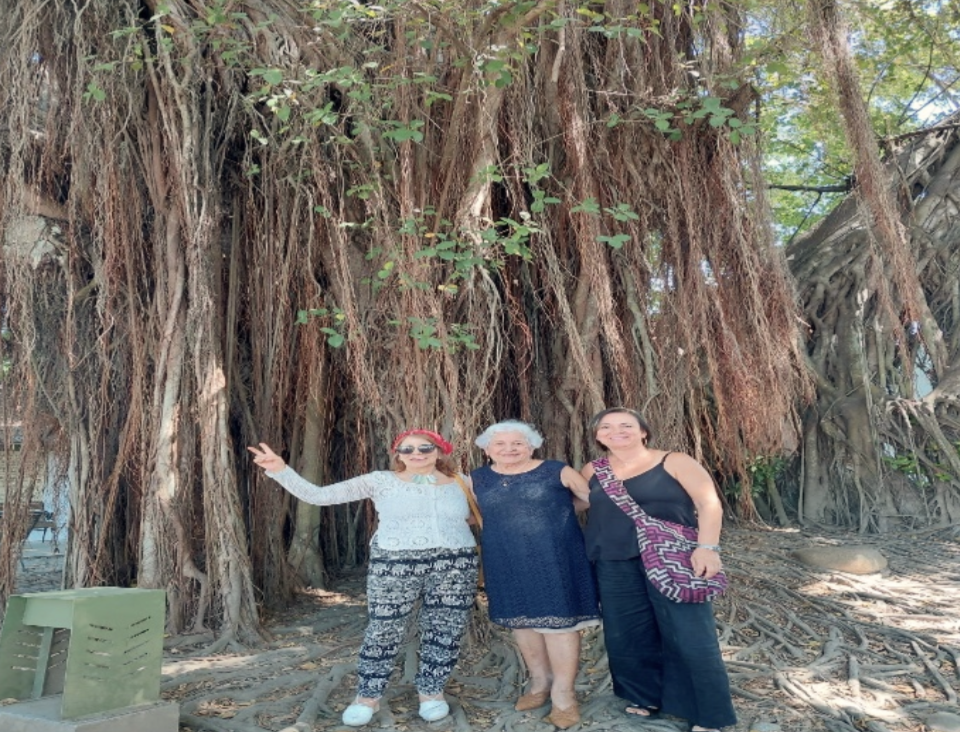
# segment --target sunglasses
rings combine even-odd
[[[428,454],[434,452],[437,448],[437,446],[433,444],[423,444],[418,446],[404,446],[396,448],[396,453],[403,455],[410,455],[416,452],[423,454]]]

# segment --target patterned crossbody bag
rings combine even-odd
[[[722,571],[709,579],[696,576],[693,571],[690,557],[697,544],[697,530],[691,527],[655,518],[645,513],[629,494],[621,481],[615,476],[607,458],[603,457],[591,462],[601,486],[614,503],[632,519],[636,525],[640,554],[648,579],[663,595],[674,602],[697,603],[707,602],[727,589],[727,578]]]

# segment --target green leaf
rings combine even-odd
[[[452,101],[452,96],[448,94],[432,91],[428,91],[426,95],[425,103],[428,108],[436,102],[441,100],[446,101]]]
[[[106,97],[105,91],[98,86],[94,81],[87,84],[87,88],[83,96],[86,101],[91,99],[97,102],[102,102]]]
[[[714,113],[718,113],[722,106],[722,103],[720,99],[716,97],[705,97],[702,102],[703,108],[708,110]]]
[[[616,234],[618,235],[608,236],[601,235],[597,237],[597,240],[610,246],[614,249],[621,249],[625,243],[629,242],[631,238],[630,235],[624,234]]]
[[[264,69],[260,70],[254,70],[251,74],[255,76],[257,71],[261,71],[260,75],[264,80],[266,82],[272,85],[279,85],[283,80],[283,72],[279,69]]]
[[[615,220],[623,222],[630,220],[639,220],[639,216],[632,208],[629,204],[621,202],[612,207],[605,208],[604,211],[612,216]]]
[[[541,163],[534,167],[528,167],[523,169],[524,176],[526,181],[531,184],[536,184],[541,180],[550,176],[551,172],[549,163]]]
[[[387,139],[392,139],[398,142],[410,140],[420,143],[423,139],[423,135],[420,131],[424,124],[423,120],[414,120],[406,124],[400,122],[390,121],[395,127],[384,132],[383,137]]]
[[[504,88],[510,85],[513,81],[513,76],[509,69],[503,69],[495,80],[493,85],[499,88]]]
[[[571,209],[571,213],[580,213],[599,214],[601,210],[599,205],[594,198],[591,197],[586,199]]]
[[[384,133],[384,137],[401,142],[411,140],[418,142],[422,141],[423,135],[418,131],[405,128],[401,128],[390,132]]]

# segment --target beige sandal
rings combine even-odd
[[[516,711],[529,711],[543,706],[547,701],[549,697],[549,691],[542,691],[525,694],[519,697],[514,707]]]
[[[559,709],[555,707],[545,719],[545,721],[552,724],[561,729],[566,729],[580,722],[581,720],[578,703],[575,702],[573,705],[565,709]]]

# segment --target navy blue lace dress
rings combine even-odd
[[[482,544],[482,562],[491,621],[509,628],[530,628],[559,631],[572,629],[597,620],[599,616],[592,568],[586,556],[583,536],[572,503],[573,493],[561,483],[560,475],[565,463],[549,459],[526,473],[511,475],[496,473],[487,465],[471,472],[474,489],[483,519]]]

